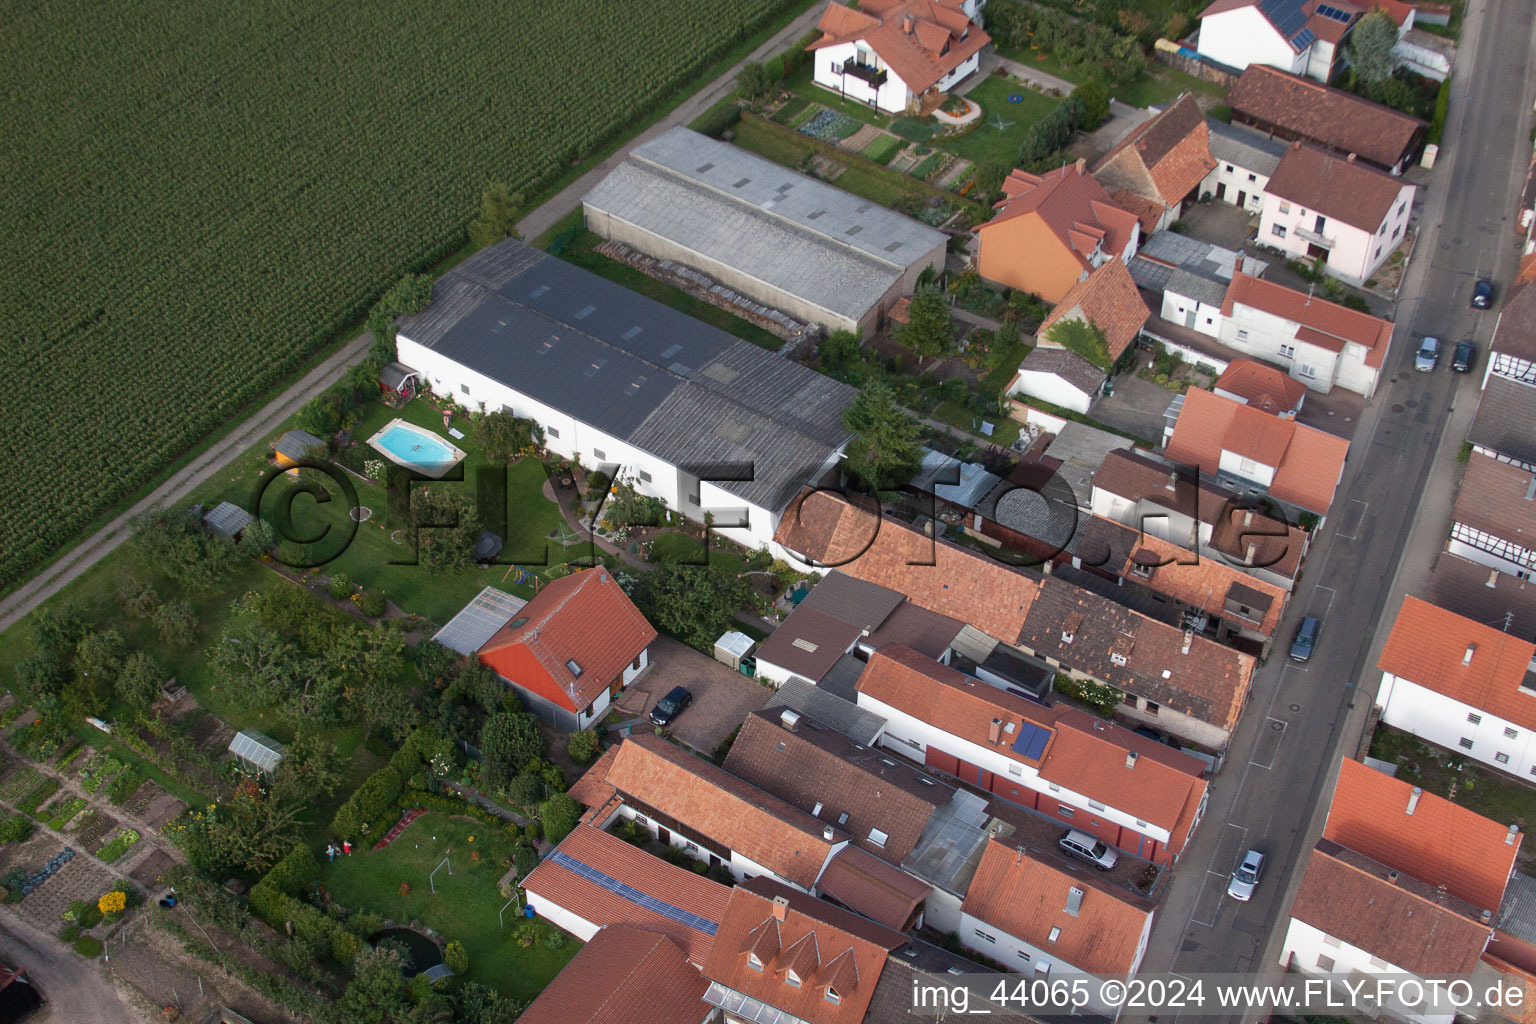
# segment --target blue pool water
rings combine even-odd
[[[403,462],[432,469],[437,469],[455,462],[455,449],[431,433],[419,431],[406,426],[396,425],[391,427],[377,439],[377,444]]]

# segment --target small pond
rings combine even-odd
[[[382,931],[375,935],[373,940],[375,944],[385,940],[393,940],[401,944],[408,950],[410,962],[405,971],[407,977],[412,977],[442,963],[443,959],[438,947],[431,939],[409,928],[393,928]]]

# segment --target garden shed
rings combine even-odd
[[[249,767],[264,774],[271,774],[285,755],[285,746],[262,734],[248,730],[242,730],[236,734],[229,744],[228,750]]]
[[[203,522],[210,531],[224,537],[237,538],[246,526],[253,522],[253,516],[243,508],[226,501],[222,501],[203,516]]]
[[[309,457],[318,449],[322,456],[324,452],[324,441],[305,430],[294,429],[286,432],[274,443],[274,459],[280,467],[287,467],[295,465]]]

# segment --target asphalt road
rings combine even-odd
[[[10,966],[25,969],[45,1000],[36,1020],[66,1024],[138,1024],[144,1017],[122,1001],[113,985],[103,975],[99,960],[87,960],[53,937],[42,932],[12,914],[0,915],[0,959]]]
[[[1474,337],[1485,355],[1495,316],[1469,309],[1470,289],[1477,276],[1492,275],[1503,290],[1512,278],[1518,253],[1511,219],[1529,157],[1536,19],[1525,0],[1474,0],[1466,16],[1442,155],[1420,197],[1419,237],[1398,306],[1388,379],[1363,414],[1330,517],[1313,545],[1273,657],[1257,672],[1251,701],[1213,787],[1207,815],[1179,864],[1154,926],[1142,972],[1276,974],[1289,906],[1307,853],[1320,833],[1340,754],[1353,757],[1379,680],[1374,664],[1404,588],[1398,567],[1423,565],[1443,543],[1442,510],[1448,506],[1454,463],[1481,375],[1451,375],[1446,358],[1432,375],[1412,371],[1414,347],[1424,333],[1450,341]],[[1248,847],[1268,856],[1267,874],[1251,903],[1237,903],[1224,895],[1228,876]],[[1306,614],[1321,617],[1325,626],[1314,658],[1303,667],[1285,658],[1290,636]],[[1146,1020],[1149,1013],[1126,1013],[1126,1020]],[[1162,1022],[1179,1015],[1165,1010],[1154,1015]]]

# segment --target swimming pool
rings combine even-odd
[[[397,464],[434,478],[439,478],[466,456],[464,452],[432,432],[396,418],[371,438],[368,443]]]

